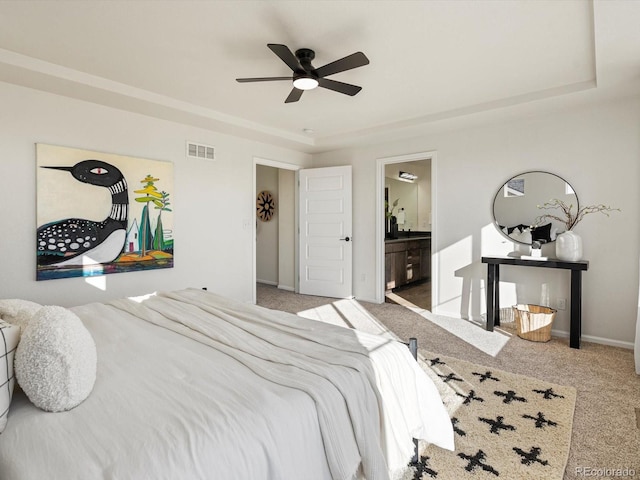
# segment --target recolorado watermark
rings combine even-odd
[[[575,467],[575,475],[579,477],[624,477],[633,478],[637,475],[635,469],[631,468],[604,468],[582,467]]]

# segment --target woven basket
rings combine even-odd
[[[513,310],[517,329],[517,335],[521,338],[532,341],[541,342],[548,342],[551,338],[551,331],[554,318],[555,318],[556,310],[548,307],[528,304],[524,305],[521,304],[513,306]]]

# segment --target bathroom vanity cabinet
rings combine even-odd
[[[387,291],[405,285],[422,280],[426,280],[430,279],[431,267],[431,237],[417,237],[415,238],[405,238],[389,240],[385,240],[385,283]]]

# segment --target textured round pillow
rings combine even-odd
[[[85,400],[92,391],[96,376],[97,356],[95,343],[89,332],[78,317],[68,309],[57,306],[43,306],[33,317],[24,329],[14,358],[14,369],[18,383],[32,403],[43,410],[54,412],[70,410]]]

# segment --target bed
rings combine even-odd
[[[453,450],[453,430],[435,386],[413,359],[406,345],[390,339],[239,302],[196,288],[70,308],[94,338],[97,354],[97,372],[91,393],[82,403],[68,411],[53,413],[38,410],[18,388],[11,403],[6,429],[0,436],[0,477],[4,480],[63,479],[68,480],[114,479],[319,480],[387,480],[396,476],[413,456],[413,437]]]

